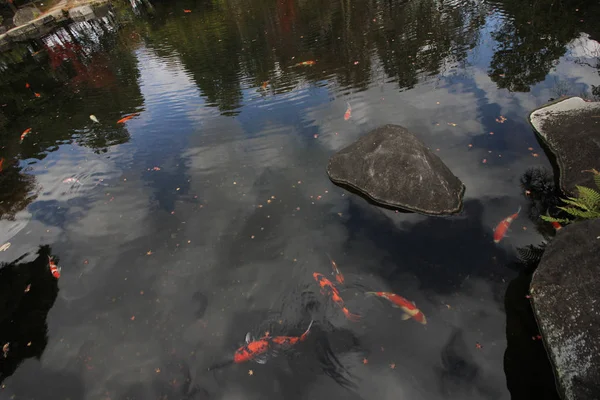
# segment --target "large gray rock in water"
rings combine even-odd
[[[387,125],[376,129],[334,155],[330,158],[327,171],[331,180],[335,183],[348,186],[360,192],[375,202],[388,206],[426,214],[436,215],[457,213],[462,207],[462,197],[464,193],[464,185],[448,168],[445,164],[411,133],[403,127],[395,125]]]
[[[600,219],[572,224],[562,229],[548,246],[532,279],[531,292],[534,312],[547,349],[555,370],[557,385],[562,398],[566,400],[600,400]]]
[[[560,185],[562,190],[570,194],[576,194],[575,185],[594,187],[592,174],[583,171],[594,168],[600,170],[600,102],[586,102],[578,97],[571,97],[544,106],[530,113],[530,121],[533,127],[555,155],[560,171]]]
[[[13,17],[13,22],[16,27],[24,25],[28,23],[36,18],[42,14],[35,6],[28,6],[18,10]]]

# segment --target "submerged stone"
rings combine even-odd
[[[529,118],[533,127],[555,155],[560,171],[560,186],[563,191],[570,194],[576,194],[575,185],[594,187],[592,174],[583,171],[593,169],[600,169],[600,102],[587,102],[578,97],[570,97],[544,106],[532,112]]]
[[[557,385],[562,398],[566,400],[591,400],[600,398],[600,263],[598,257],[600,253],[600,218],[573,224],[562,229],[548,246],[532,279],[531,290],[533,309],[550,358],[554,367]]]
[[[462,197],[464,193],[464,185],[450,170],[439,157],[430,151],[424,144],[405,128],[395,125],[386,125],[372,131],[354,143],[338,152],[330,158],[327,170],[330,178],[334,183],[349,186],[375,202],[389,207],[400,208],[424,214],[437,215],[457,213],[462,207]]]

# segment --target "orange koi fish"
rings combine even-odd
[[[0,172],[4,171],[3,170],[3,168],[4,158],[0,158]]]
[[[184,9],[184,11],[183,9],[184,13],[191,13],[192,11],[188,9]]]
[[[26,82],[25,86],[26,88],[30,88],[30,84]]]
[[[298,63],[294,66],[312,66],[316,64],[316,61],[312,60],[308,60],[310,61],[306,61]]]
[[[276,345],[285,347],[287,346],[291,346],[303,341],[307,338],[313,323],[312,319],[306,331],[300,336],[280,336],[272,337],[266,336],[261,339],[269,339]]]
[[[552,221],[551,223],[555,230],[557,231],[561,229],[562,229],[562,225],[559,223],[555,221]]]
[[[374,295],[385,299],[391,302],[393,307],[401,309],[404,313],[401,318],[405,320],[412,318],[418,322],[424,325],[427,323],[426,318],[422,312],[417,308],[414,302],[411,302],[401,296],[394,293],[386,292],[366,292],[365,295]]]
[[[351,118],[351,107],[349,103],[347,103],[348,107],[344,115],[344,120],[347,121]]]
[[[269,81],[264,81],[261,86],[261,89],[266,90],[269,83]]]
[[[330,296],[332,301],[341,308],[342,311],[348,320],[355,322],[359,321],[361,317],[360,315],[353,314],[346,308],[343,300],[339,294],[339,290],[334,286],[332,282],[328,280],[325,276],[319,273],[315,272],[313,276],[321,288],[321,293],[325,296]]]
[[[498,224],[495,229],[493,237],[495,243],[499,243],[502,240],[509,228],[511,223],[517,218],[520,212],[521,208],[519,205],[518,211],[514,214],[507,217]]]
[[[292,345],[305,340],[309,333],[313,323],[313,321],[311,321],[307,330],[300,337],[284,336],[271,337],[266,336],[257,340],[253,339],[250,332],[247,333],[245,339],[246,344],[238,349],[234,354],[234,363],[243,363],[249,361],[254,361],[260,364],[266,363],[268,351],[274,347],[273,345],[282,346]]]
[[[61,268],[59,267],[55,264],[53,259],[49,256],[48,257],[49,261],[49,265],[50,271],[53,277],[57,279],[59,279],[61,274],[60,275]]]
[[[31,132],[32,128],[28,128],[24,131],[23,132],[20,137],[20,141],[22,142],[27,135],[28,134]]]
[[[40,98],[41,96],[41,94],[36,92],[34,94],[36,98]]]
[[[138,113],[133,113],[135,114],[131,114],[117,121],[117,124],[124,123],[129,120],[135,117],[141,115]]]
[[[344,277],[342,273],[340,271],[335,261],[327,254],[330,260],[331,266],[332,264],[333,274],[335,275],[336,281],[340,284],[344,284]]]

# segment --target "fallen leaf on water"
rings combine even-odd
[[[132,321],[136,320],[135,319],[135,316],[133,316],[129,319]]]
[[[478,342],[476,344],[476,348],[478,349],[482,349],[483,346]]]
[[[252,376],[254,372],[252,371],[254,370],[249,370],[248,373],[249,376]]]
[[[390,366],[391,369],[395,369],[396,368],[396,364],[395,363],[391,363]]]
[[[156,368],[155,371],[155,373],[160,373],[161,372],[160,368]]]
[[[494,135],[494,132],[489,132],[489,135]]]
[[[525,195],[529,196],[531,193],[531,191],[527,190],[525,190]]]
[[[445,304],[445,306],[449,309],[451,309],[451,306],[449,304]]]
[[[150,249],[146,254],[148,255],[152,255],[153,253]]]
[[[31,284],[28,284],[24,291],[24,293],[28,293],[29,292],[31,288]]]
[[[318,138],[319,135],[318,134],[314,134],[313,136],[315,139]]]
[[[468,144],[468,147],[471,148],[474,146],[472,144]]]
[[[9,347],[10,343],[6,343],[3,347],[2,349],[4,357],[5,359],[7,356],[7,354],[9,350]]]
[[[522,228],[525,232],[527,229],[527,227],[523,226]]]

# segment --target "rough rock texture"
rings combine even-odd
[[[32,6],[28,6],[18,10],[13,17],[13,22],[16,27],[21,26],[26,24],[38,17],[41,13],[37,8]]]
[[[560,185],[562,190],[570,194],[576,194],[575,185],[594,187],[593,175],[582,171],[594,168],[600,169],[600,102],[586,102],[578,97],[570,97],[544,106],[534,111],[530,115],[531,124],[555,155],[560,171]]]
[[[331,180],[335,183],[348,186],[360,192],[375,202],[387,206],[400,208],[425,214],[439,215],[457,213],[462,207],[462,197],[464,193],[464,185],[448,168],[445,164],[411,133],[403,127],[395,125],[385,125],[367,134],[354,143],[338,152],[330,158],[327,171]]]
[[[547,349],[555,370],[558,388],[562,398],[568,400],[585,400],[600,399],[600,218],[573,224],[562,229],[548,246],[532,279],[531,290],[534,312]]]
[[[84,5],[82,6],[76,7],[69,10],[69,16],[73,21],[77,22],[81,22],[93,19],[95,18],[94,9],[89,5]]]

